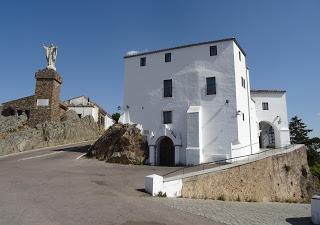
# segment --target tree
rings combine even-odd
[[[310,139],[309,139],[307,143],[306,144],[308,152],[308,162],[309,166],[313,166],[318,164],[319,170],[320,168],[320,155],[318,151],[320,148],[320,138],[315,137]]]
[[[118,123],[120,116],[120,114],[118,113],[114,113],[113,115],[112,113],[112,119],[116,122],[114,123]]]
[[[290,123],[289,122],[290,135],[291,143],[296,144],[307,144],[308,143],[310,139],[309,140],[308,134],[313,130],[308,129],[304,122],[302,122],[302,119],[301,119],[296,116],[294,116],[293,118],[292,116]]]
[[[307,152],[308,164],[310,167],[312,173],[320,178],[320,156],[318,152],[316,151],[320,149],[320,138],[316,137],[312,138],[309,138],[308,134],[313,130],[309,129],[308,129],[304,122],[299,118],[295,115],[290,121],[289,126],[291,143],[296,144],[305,144],[307,149]]]

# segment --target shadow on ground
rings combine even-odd
[[[138,188],[140,189],[136,189],[136,191],[147,194],[149,195],[150,194],[146,192],[145,188]]]
[[[311,218],[309,217],[298,217],[296,218],[287,218],[286,221],[287,222],[290,224],[295,225],[313,225],[312,221],[311,223]]]
[[[60,151],[71,152],[86,153],[90,147],[92,145],[84,145],[86,146],[74,147],[70,147],[62,149],[52,150],[55,151]]]

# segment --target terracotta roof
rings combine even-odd
[[[249,91],[252,93],[284,93],[287,91],[283,90],[254,90],[256,89]]]
[[[124,58],[130,58],[138,56],[146,55],[156,53],[168,51],[184,48],[196,46],[207,44],[212,44],[220,42],[230,41],[234,41],[239,48],[246,57],[246,53],[245,52],[237,41],[236,38],[232,37],[233,38],[228,38],[224,39],[209,41],[205,42],[201,42],[190,44],[178,46],[170,48],[167,48],[156,50],[146,52],[136,53],[138,54],[128,55],[124,56]]]

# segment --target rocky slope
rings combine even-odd
[[[58,145],[96,139],[99,137],[99,129],[92,116],[87,116],[80,119],[74,111],[70,110],[63,115],[60,122],[46,122],[38,125],[34,128],[29,127],[27,124],[27,119],[26,115],[5,117],[0,116],[0,155],[23,151],[41,147],[53,146]]]
[[[134,125],[126,124],[114,124],[103,134],[89,150],[88,155],[90,157],[94,157],[100,160],[103,160],[107,162],[126,164],[143,164],[148,157],[148,146],[146,138],[142,135],[140,130]]]

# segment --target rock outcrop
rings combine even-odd
[[[26,115],[5,117],[0,116],[0,155],[1,155],[28,150],[36,148],[65,144],[97,139],[99,136],[99,129],[92,116],[87,116],[80,119],[74,111],[68,110],[62,117],[60,122],[48,122],[37,124],[35,128],[32,128],[27,125],[27,119]]]
[[[27,116],[24,114],[20,116],[13,116],[5,117],[0,114],[0,134],[9,133],[11,133],[16,131],[19,129],[23,128],[26,124],[27,120]]]
[[[148,157],[148,146],[146,138],[142,135],[140,130],[135,125],[125,124],[114,124],[103,134],[89,150],[88,155],[90,157],[94,157],[100,160],[103,160],[107,162],[125,164],[143,164]]]

